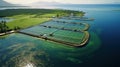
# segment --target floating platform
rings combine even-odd
[[[86,23],[77,22],[79,23],[73,22],[64,22],[60,21],[62,22],[58,21],[60,22],[52,21],[48,21],[50,22],[46,22],[42,24],[32,27],[19,31],[18,31],[19,33],[35,37],[40,38],[46,40],[48,40],[64,44],[71,46],[78,47],[84,46],[89,41],[90,35],[88,31],[87,30],[89,29],[90,25]],[[82,24],[83,28],[80,29],[79,27],[81,27]],[[74,28],[75,26],[75,30]],[[79,29],[77,29],[78,27]],[[70,25],[72,26],[69,26]]]

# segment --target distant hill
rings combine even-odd
[[[15,6],[15,4],[11,4],[3,0],[0,0],[0,6]]]

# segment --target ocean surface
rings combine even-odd
[[[65,46],[64,46],[60,44],[51,42],[47,42],[43,40],[40,40],[36,38],[31,37],[26,35],[20,34],[13,34],[6,36],[1,39],[0,40],[0,65],[6,66],[7,67],[7,63],[9,65],[14,65],[20,62],[16,62],[16,63],[13,61],[21,60],[19,59],[27,60],[28,64],[28,66],[35,62],[37,63],[32,65],[35,65],[37,64],[42,66],[36,66],[38,67],[105,67],[103,66],[110,67],[120,67],[120,63],[119,65],[120,59],[120,5],[118,4],[114,5],[109,4],[109,5],[104,4],[102,5],[67,5],[57,6],[57,9],[64,9],[73,10],[82,11],[86,12],[86,17],[92,18],[96,19],[92,22],[87,22],[91,24],[91,26],[89,32],[91,32],[91,40],[89,44],[84,47],[76,48]],[[24,65],[25,64],[21,62],[21,64],[22,64]],[[15,54],[19,54],[18,56]],[[13,60],[9,59],[12,58]],[[33,59],[34,61],[30,60]],[[39,59],[41,60],[36,60]],[[16,45],[17,43],[17,47]],[[30,63],[28,61],[30,61]],[[23,58],[24,56],[24,59]]]

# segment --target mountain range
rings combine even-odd
[[[15,4],[11,4],[5,1],[1,0],[0,1],[0,6],[15,6]]]

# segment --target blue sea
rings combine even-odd
[[[81,59],[85,62],[81,63],[75,63],[77,64],[73,63],[74,64],[67,62],[61,61],[61,59],[56,59],[58,60],[52,59],[54,60],[53,67],[106,67],[104,66],[109,67],[120,67],[120,4],[102,4],[96,5],[98,4],[90,5],[91,4],[87,5],[88,4],[82,5],[77,5],[74,4],[70,5],[62,5],[56,6],[57,9],[61,9],[72,10],[82,11],[86,12],[86,15],[85,16],[90,18],[94,18],[95,20],[93,22],[89,22],[93,24],[92,25],[90,29],[90,31],[92,31],[96,33],[97,33],[98,37],[99,37],[101,42],[100,46],[97,50],[92,53],[94,54],[88,54],[83,57],[79,57],[79,59]],[[95,46],[98,44],[94,44]],[[56,60],[56,64],[55,62]]]
[[[95,19],[93,23],[94,23],[94,27],[90,28],[95,31],[94,32],[98,33],[101,41],[101,47],[97,50],[95,54],[93,54],[93,58],[91,58],[90,60],[86,60],[89,61],[85,63],[80,65],[79,67],[89,67],[87,66],[94,67],[105,67],[103,66],[112,67],[120,67],[119,61],[120,63],[120,57],[119,59],[120,55],[120,4],[102,4],[96,5],[98,4],[89,5],[91,4],[87,5],[87,4],[85,5],[67,5],[59,6],[59,8],[64,9],[74,10],[81,11],[85,11],[86,13],[86,17],[91,17]],[[94,45],[96,45],[95,43]]]

